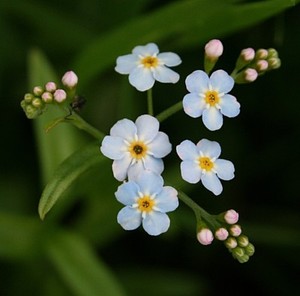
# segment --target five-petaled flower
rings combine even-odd
[[[223,70],[218,70],[212,73],[210,77],[203,71],[197,70],[187,76],[186,81],[185,80],[187,89],[190,93],[186,95],[183,100],[183,105],[185,113],[194,118],[200,117],[202,114],[202,119],[205,126],[212,131],[220,129],[223,124],[223,115],[230,117],[234,117],[238,115],[240,111],[240,105],[234,96],[227,93],[232,90],[234,83],[234,79]]]
[[[119,186],[115,195],[118,201],[125,205],[118,214],[117,219],[118,223],[126,230],[133,230],[137,228],[142,224],[143,228],[148,234],[156,236],[167,231],[170,225],[170,220],[166,213],[175,210],[179,205],[177,191],[172,187],[168,186],[164,186],[163,178],[160,176],[150,171],[144,171],[135,178],[131,179]]]
[[[107,157],[114,160],[112,168],[114,176],[117,180],[121,181],[125,180],[128,175],[133,177],[145,170],[153,171],[154,173],[161,174],[164,168],[162,158],[171,152],[172,147],[167,134],[159,131],[159,122],[155,117],[148,115],[141,115],[136,119],[135,123],[128,119],[123,119],[117,122],[110,130],[110,136],[106,136],[102,141],[101,152]]]
[[[230,161],[218,158],[221,153],[221,147],[216,141],[210,141],[206,139],[202,139],[196,145],[190,141],[186,140],[176,147],[177,153],[181,160],[181,174],[183,179],[188,182],[195,184],[201,180],[202,184],[216,195],[218,195],[222,192],[223,188],[219,178],[223,180],[230,180],[234,178],[234,164]]]
[[[124,55],[117,58],[115,70],[121,74],[129,74],[129,80],[130,84],[134,86],[137,90],[141,91],[145,91],[150,89],[153,87],[155,80],[164,83],[174,83],[178,82],[180,75],[167,67],[177,66],[181,63],[181,59],[177,54],[170,52],[163,53],[159,53],[159,49],[157,45],[153,43],[149,43],[144,46],[137,46],[132,50],[132,54]]]

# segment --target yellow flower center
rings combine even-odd
[[[207,91],[205,94],[205,99],[206,103],[210,105],[210,106],[214,106],[219,103],[220,99],[218,93],[219,92],[213,91]]]
[[[199,160],[199,165],[201,169],[208,171],[212,170],[214,166],[214,164],[209,157],[200,157]]]
[[[139,141],[135,141],[131,143],[129,147],[129,152],[130,152],[132,157],[138,160],[144,157],[147,153],[148,148],[147,147],[143,142]]]
[[[147,212],[148,213],[152,211],[155,204],[155,201],[148,196],[146,195],[138,199],[137,204],[138,202],[138,209],[143,212]]]
[[[156,57],[150,56],[146,56],[148,57],[145,57],[141,59],[141,63],[142,63],[144,67],[148,68],[155,67],[158,65],[158,58]]]

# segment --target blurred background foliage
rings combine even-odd
[[[299,284],[299,151],[299,74],[300,30],[298,1],[286,0],[254,1],[210,0],[187,1],[121,0],[100,1],[96,0],[3,0],[0,4],[0,81],[2,110],[1,123],[0,230],[0,295],[155,295],[237,295],[246,291],[254,295],[293,295]],[[128,54],[135,45],[156,42],[162,51],[178,52],[184,62],[176,69],[182,77],[176,86],[156,84],[153,91],[156,114],[178,101],[186,94],[184,79],[190,72],[203,67],[203,46],[211,38],[220,38],[226,49],[217,66],[230,72],[241,49],[248,47],[278,49],[283,66],[249,85],[236,85],[232,92],[242,105],[242,112],[236,119],[227,120],[220,131],[210,132],[205,129],[200,119],[193,119],[180,112],[163,123],[161,128],[168,133],[174,146],[187,138],[196,141],[204,137],[221,143],[223,157],[234,161],[237,175],[233,181],[224,184],[224,193],[217,199],[199,185],[189,186],[180,180],[179,163],[174,151],[166,160],[166,175],[188,192],[193,199],[211,213],[217,213],[233,208],[240,212],[242,228],[256,247],[256,253],[246,265],[236,262],[220,242],[207,247],[200,246],[195,237],[195,221],[192,211],[184,205],[171,215],[171,227],[168,233],[157,237],[150,237],[141,230],[126,232],[116,223],[116,215],[121,207],[113,197],[118,184],[112,177],[111,162],[98,157],[65,193],[43,222],[39,219],[37,209],[42,190],[60,163],[75,151],[82,151],[88,144],[98,150],[99,143],[71,126],[61,125],[47,135],[42,128],[53,114],[48,114],[35,121],[27,120],[19,105],[24,93],[30,91],[33,85],[43,84],[50,79],[58,79],[70,68],[79,75],[79,90],[88,100],[80,115],[106,133],[116,120],[125,117],[133,119],[146,111],[145,94],[139,93],[127,83],[127,78],[113,71],[117,55]]]

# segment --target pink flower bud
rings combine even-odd
[[[211,244],[214,238],[213,233],[208,228],[205,228],[201,229],[201,231],[197,233],[197,238],[199,242],[203,245],[207,245]]]
[[[239,215],[235,210],[231,209],[232,210],[228,210],[225,214],[224,217],[225,221],[229,224],[234,224],[238,222],[239,216]]]
[[[63,102],[65,99],[66,101],[67,95],[65,91],[61,89],[57,89],[54,93],[54,100],[59,103]]]
[[[46,83],[45,87],[46,91],[51,93],[55,91],[57,88],[56,84],[53,82],[49,82],[47,83]]]
[[[47,103],[48,103],[52,102],[53,98],[53,96],[50,92],[46,91],[48,92],[44,92],[41,97],[44,102]]]
[[[224,228],[219,228],[215,233],[215,237],[219,240],[223,241],[226,240],[229,234],[227,230]]]
[[[33,89],[33,94],[36,96],[40,96],[43,92],[43,88],[40,86],[35,86]]]
[[[232,225],[230,228],[230,234],[235,237],[238,237],[242,232],[241,227],[239,225],[235,224],[236,225]]]
[[[259,49],[258,51],[257,49],[256,56],[258,59],[265,59],[267,58],[269,53],[268,52],[266,49]]]
[[[257,60],[256,66],[256,70],[260,72],[266,71],[267,70],[269,65],[267,61],[265,60],[259,60],[258,62]]]
[[[215,59],[217,59],[222,55],[223,51],[223,45],[221,41],[217,39],[211,39],[205,46],[205,53],[207,57],[214,60]]]
[[[249,62],[253,60],[255,56],[255,50],[252,48],[247,48],[242,50],[240,56],[241,54],[241,56],[244,60],[245,61]]]
[[[67,72],[63,75],[62,80],[63,85],[64,85],[69,88],[73,88],[77,85],[78,81],[78,78],[76,74],[72,71],[69,71]]]
[[[244,77],[247,82],[252,82],[256,80],[258,76],[258,74],[256,70],[251,68],[247,68],[244,73]]]

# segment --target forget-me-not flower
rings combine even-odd
[[[118,223],[126,230],[133,230],[137,228],[142,224],[143,228],[148,234],[156,236],[167,231],[170,225],[170,219],[166,213],[175,210],[179,205],[177,191],[172,187],[168,186],[164,186],[163,179],[161,176],[149,171],[145,171],[133,179],[130,178],[128,182],[126,182],[119,186],[115,195],[118,201],[126,206],[119,211],[117,218]]]
[[[186,140],[176,147],[177,153],[181,160],[181,175],[184,180],[190,183],[197,183],[201,180],[202,184],[216,195],[219,195],[223,189],[222,185],[219,179],[226,180],[230,180],[234,178],[234,166],[232,162],[224,159],[219,159],[221,152],[221,147],[216,141],[210,141],[206,139],[202,139],[196,145],[189,140]]]
[[[132,50],[132,54],[123,55],[117,58],[115,70],[121,74],[129,74],[129,81],[138,91],[145,91],[150,89],[153,87],[155,80],[164,83],[176,83],[179,79],[179,74],[168,68],[179,65],[181,61],[180,57],[176,54],[171,52],[159,53],[159,49],[157,45],[153,43],[149,43],[144,46],[137,46]]]
[[[185,113],[194,118],[202,116],[203,123],[208,129],[212,131],[220,129],[223,124],[223,115],[230,117],[234,117],[238,115],[240,111],[240,105],[234,96],[227,93],[232,90],[234,83],[234,79],[223,70],[218,70],[212,73],[210,77],[203,71],[197,70],[187,76],[186,81],[185,80],[187,89],[190,93],[186,95],[183,100],[183,105]]]
[[[128,119],[123,119],[117,122],[110,130],[110,136],[105,136],[100,147],[102,153],[107,157],[113,160],[113,165],[112,167],[114,176],[117,180],[122,181],[126,179],[128,175],[135,176],[145,170],[149,170],[161,175],[164,168],[162,158],[171,152],[172,147],[167,134],[159,131],[159,122],[155,117],[148,115],[141,115],[136,119],[135,123]]]

